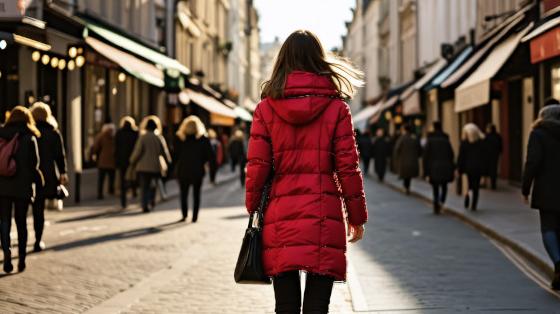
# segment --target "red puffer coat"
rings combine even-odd
[[[288,76],[285,88],[285,99],[263,99],[255,111],[249,144],[246,184],[246,206],[250,213],[258,208],[262,190],[273,164],[274,176],[269,204],[265,212],[263,234],[263,260],[266,273],[271,276],[293,270],[302,270],[318,274],[333,276],[337,280],[346,280],[346,242],[344,217],[342,207],[344,202],[350,225],[363,225],[367,220],[367,210],[350,111],[347,105],[336,97],[337,93],[328,77],[305,72],[293,72]]]

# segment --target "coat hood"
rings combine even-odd
[[[0,128],[0,138],[6,139],[10,139],[14,137],[16,134],[27,135],[31,135],[32,133],[28,128],[26,123],[20,122],[15,122],[17,123],[13,123],[3,126],[5,127]]]
[[[558,140],[560,140],[560,121],[556,120],[541,120],[536,124],[535,129],[540,129],[544,131],[551,136]]]
[[[338,98],[338,94],[330,78],[327,76],[306,72],[295,71],[289,74],[286,81],[284,94],[286,98],[278,99],[268,99],[275,113],[286,122],[295,125],[302,125],[307,124],[314,120],[330,105],[334,98]]]

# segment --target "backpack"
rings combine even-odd
[[[16,161],[14,157],[19,145],[19,134],[17,134],[10,140],[0,138],[0,177],[11,177],[15,175],[17,170]]]

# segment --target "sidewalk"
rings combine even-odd
[[[450,183],[447,201],[444,208],[447,213],[455,216],[473,226],[492,238],[505,244],[532,262],[538,267],[549,274],[553,274],[553,267],[543,246],[540,232],[538,212],[529,208],[522,200],[519,190],[502,181],[497,191],[481,190],[478,211],[474,212],[464,209],[463,197],[455,193],[454,185]],[[412,184],[411,193],[432,203],[432,189],[430,184],[423,180],[415,179]],[[387,174],[386,183],[396,189],[403,190],[401,181],[393,174]]]

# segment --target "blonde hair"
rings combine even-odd
[[[469,142],[469,143],[473,143],[484,139],[485,137],[484,133],[483,133],[477,125],[473,123],[468,123],[463,127],[462,134],[462,139]]]
[[[127,124],[130,125],[131,129],[136,131],[137,129],[136,123],[135,119],[130,116],[126,116],[122,117],[119,123],[119,126],[122,128],[126,126]]]
[[[38,122],[40,121],[49,123],[51,125],[56,129],[58,129],[58,123],[52,114],[51,107],[46,104],[42,102],[35,102],[30,109],[32,115],[35,121]]]
[[[211,139],[215,139],[217,138],[217,134],[215,130],[213,129],[208,129],[208,137]]]
[[[152,120],[157,126],[157,128],[154,133],[157,135],[163,135],[163,129],[161,121],[158,116],[154,115],[151,115],[147,116],[141,121],[140,126],[141,133],[146,133],[146,128],[148,121]]]
[[[22,106],[16,106],[11,110],[9,117],[6,122],[6,125],[17,123],[25,123],[27,128],[31,133],[37,137],[40,137],[41,135],[40,131],[36,128],[35,121],[29,109]]]
[[[206,136],[206,129],[204,125],[201,120],[197,116],[191,115],[184,119],[179,128],[176,134],[178,138],[184,141],[188,135],[194,135],[197,139]]]

